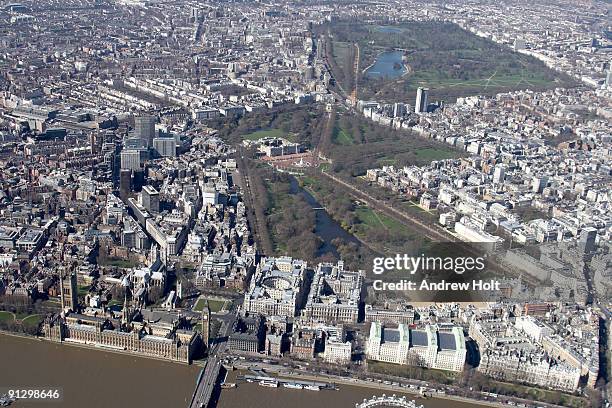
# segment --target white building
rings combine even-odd
[[[398,364],[405,364],[407,354],[409,347],[409,330],[407,325],[400,324],[397,329],[385,328],[378,322],[372,322],[370,329],[370,335],[367,344],[366,357],[371,360],[380,361]]]
[[[298,312],[298,307],[303,296],[304,284],[304,274],[307,267],[307,262],[288,257],[262,258],[250,283],[250,287],[244,296],[243,311],[259,313],[270,316],[296,316]]]
[[[515,321],[515,327],[519,330],[523,331],[528,337],[537,342],[541,342],[543,337],[552,335],[554,332],[553,328],[543,322],[536,319],[532,316],[526,315],[528,316],[518,316]]]
[[[323,263],[319,264],[315,272],[310,289],[306,305],[303,312],[303,317],[308,320],[313,321],[348,323],[357,323],[363,278],[361,272],[345,271],[343,262],[340,260],[336,266],[330,263]]]
[[[480,243],[487,251],[494,251],[500,247],[503,243],[503,238],[491,234],[478,228],[468,217],[462,217],[460,221],[455,223],[454,230],[457,235],[462,239],[468,242]]]
[[[465,339],[462,328],[457,326],[445,327],[439,327],[435,325],[427,325],[424,329],[414,330],[409,330],[407,326],[401,323],[397,329],[383,328],[379,322],[373,322],[370,331],[370,336],[368,340],[366,354],[368,359],[398,364],[404,364],[453,371],[462,371],[466,358],[467,351],[465,345]]]
[[[323,358],[326,362],[338,364],[346,364],[351,361],[352,351],[352,343],[349,341],[345,341],[344,332],[343,327],[337,328],[330,328],[326,330],[325,347],[323,355]]]

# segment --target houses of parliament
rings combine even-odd
[[[60,293],[63,312],[46,318],[43,324],[44,337],[48,340],[59,342],[74,343],[98,348],[107,349],[167,360],[190,364],[193,358],[203,347],[201,334],[190,327],[190,323],[184,317],[170,318],[163,312],[156,314],[150,311],[130,306],[126,296],[123,309],[119,316],[110,313],[86,313],[79,313],[77,293],[76,276],[72,274],[68,277],[63,277],[60,287]],[[202,316],[208,320],[210,316]]]

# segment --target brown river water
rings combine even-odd
[[[31,407],[120,408],[127,407],[170,408],[187,407],[200,370],[199,366],[189,366],[103,351],[58,344],[32,339],[19,338],[0,334],[0,390],[9,387],[48,389],[60,388],[62,395],[62,401],[31,401],[21,400],[12,404],[11,408]],[[254,383],[239,383],[237,388],[222,390],[217,408],[354,408],[356,403],[375,395],[392,394],[388,391],[345,385],[339,385],[339,391],[312,391],[281,388],[266,388]],[[425,408],[466,408],[483,406],[469,403],[438,399],[417,400]]]

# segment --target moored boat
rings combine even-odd
[[[260,386],[270,387],[273,388],[277,388],[278,386],[278,381],[274,380],[261,380],[259,383]]]

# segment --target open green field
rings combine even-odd
[[[120,258],[112,257],[105,257],[99,256],[96,262],[101,266],[110,266],[108,267],[114,266],[119,268],[123,268],[127,269],[136,267],[138,264],[138,262],[130,260],[125,260]]]
[[[384,228],[394,233],[410,234],[411,232],[408,228],[394,219],[364,206],[359,206],[355,212],[360,223],[366,228]]]
[[[0,311],[0,321],[10,321],[14,320],[14,316],[13,313],[5,311]]]
[[[216,313],[222,311],[226,302],[225,300],[221,300],[211,299],[199,298],[193,308],[194,311],[201,312],[204,308],[207,300],[211,312]]]
[[[34,314],[22,319],[22,325],[30,327],[34,327],[38,326],[43,319],[43,316],[38,314]]]
[[[244,137],[245,140],[250,140],[255,141],[261,139],[265,137],[269,137],[286,138],[287,136],[282,130],[278,129],[263,129],[265,130],[260,130],[245,134]]]
[[[365,206],[361,205],[355,208],[354,212],[355,218],[355,222],[350,230],[354,234],[365,241],[374,249],[383,254],[402,253],[412,253],[422,246],[424,242],[422,237],[415,231],[391,217]]]
[[[346,113],[338,113],[333,117],[334,121],[330,137],[331,141],[326,156],[333,160],[332,171],[349,173],[353,176],[363,175],[368,169],[381,167],[385,165],[403,166],[408,165],[424,165],[436,160],[461,157],[463,153],[448,146],[428,140],[408,131],[392,129],[375,123],[362,116],[353,115]]]
[[[347,93],[353,88],[354,72],[354,64],[356,56],[356,50],[353,42],[348,38],[341,41],[329,41],[326,46],[328,47],[328,59],[333,67],[334,75],[340,86],[342,86]]]
[[[332,140],[335,144],[342,145],[349,145],[354,144],[354,140],[352,134],[348,132],[344,129],[339,127],[335,127],[333,132],[332,139]]]
[[[352,66],[352,60],[351,62],[353,48],[354,48],[353,44],[348,42],[335,41],[332,43],[332,47],[334,59],[343,70],[345,67],[349,70]]]
[[[455,158],[457,157],[456,153],[452,151],[445,149],[429,148],[426,147],[415,150],[415,154],[420,162],[422,160],[429,162],[436,160],[441,160]]]
[[[349,56],[349,52],[351,51],[351,47],[354,46],[351,43],[338,41],[334,41],[332,45],[333,45],[333,54],[334,58],[340,61],[342,61],[347,57]]]
[[[29,314],[25,313],[15,314],[5,311],[0,311],[0,321],[6,321],[8,322],[16,320],[20,320],[23,325],[27,327],[36,327],[42,320],[44,316],[37,314]]]
[[[58,298],[51,297],[51,298],[42,301],[41,305],[47,308],[49,308],[59,310],[61,307],[61,302],[58,296]]]
[[[114,306],[118,305],[123,306],[123,300],[115,299],[111,299],[108,303],[108,307]]]
[[[346,89],[352,82],[354,74],[346,66],[351,56],[349,47],[356,42],[359,46],[360,66],[362,70],[358,75],[358,98],[390,102],[403,101],[413,102],[417,87],[429,87],[429,101],[441,100],[452,101],[458,97],[477,94],[492,94],[521,89],[541,90],[564,86],[576,86],[575,81],[546,67],[542,62],[464,30],[455,24],[446,22],[411,22],[390,26],[383,26],[343,21],[324,24],[319,28],[322,33],[329,33],[333,38],[329,46],[333,49],[331,67]],[[408,71],[406,75],[395,79],[368,76],[365,68],[373,64],[380,53],[397,49],[403,53]]]
[[[210,122],[210,126],[218,130],[218,136],[227,142],[238,144],[245,140],[257,140],[263,137],[281,137],[295,143],[299,143],[308,148],[316,144],[325,124],[324,118],[325,109],[323,105],[303,104],[299,105],[289,104],[267,110],[261,111],[256,114],[248,114],[242,117],[223,117]]]
[[[14,314],[16,320],[22,320],[30,316],[30,313],[28,312],[19,312]]]

